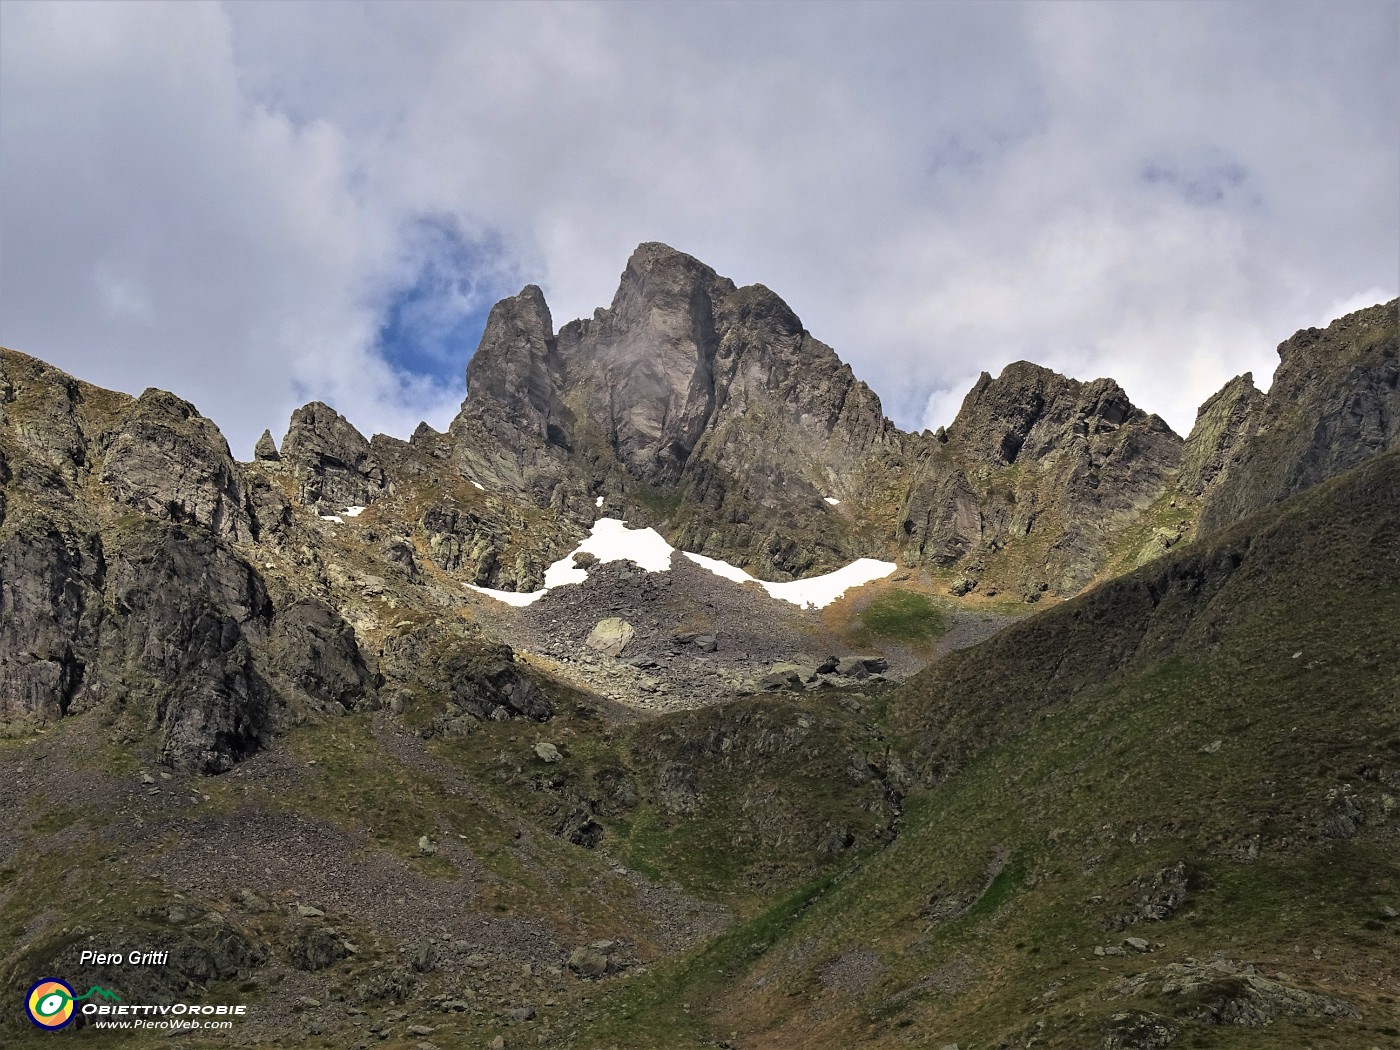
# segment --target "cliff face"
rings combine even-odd
[[[1400,339],[1396,338],[1400,299],[1346,315],[1322,330],[1311,328],[1299,332],[1278,346],[1280,363],[1267,395],[1241,394],[1238,379],[1205,405],[1188,444],[1190,459],[1219,465],[1202,490],[1204,499],[1198,526],[1202,534],[1214,533],[1254,510],[1308,488],[1400,443]],[[1218,418],[1228,404],[1227,419]]]
[[[133,721],[157,733],[162,753],[175,766],[218,772],[254,748],[269,728],[272,694],[250,651],[265,640],[271,617],[270,601],[259,576],[232,548],[251,541],[257,529],[228,448],[214,426],[173,395],[151,390],[135,399],[90,387],[30,358],[7,351],[0,360],[0,449],[6,462],[4,511],[0,537],[0,714],[51,718],[104,705],[128,713]]]
[[[433,624],[426,612],[444,599],[419,585],[412,529],[393,525],[340,541],[318,512],[390,499],[374,450],[343,419],[322,405],[298,411],[281,456],[236,464],[216,427],[186,402],[156,389],[135,398],[90,386],[23,354],[3,349],[0,357],[0,721],[41,722],[91,711],[117,741],[150,736],[161,761],[174,768],[210,773],[226,771],[287,725],[379,705],[381,687],[389,700],[444,689],[442,661],[452,663],[457,689],[476,680],[460,670],[481,646],[465,623]],[[510,667],[491,671],[514,691],[521,674]],[[384,618],[414,611],[390,640]],[[403,479],[408,458],[385,449]],[[377,664],[384,650],[416,657]]]
[[[903,512],[903,557],[908,562],[963,568],[960,586],[1009,587],[1031,600],[1046,590],[1061,595],[1077,592],[1095,575],[1114,540],[1163,492],[1181,457],[1181,441],[1162,420],[1133,406],[1122,389],[1109,378],[1083,384],[1027,362],[1010,364],[996,379],[984,372],[967,396],[956,419],[916,471]]]

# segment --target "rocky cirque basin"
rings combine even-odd
[[[517,649],[543,657],[551,671],[579,685],[646,710],[673,710],[713,703],[735,695],[766,690],[774,665],[789,664],[818,668],[840,657],[866,658],[871,664],[842,677],[832,668],[811,686],[902,680],[925,664],[928,655],[895,645],[856,647],[826,626],[820,613],[772,598],[754,585],[742,585],[714,574],[676,552],[667,571],[648,571],[626,560],[593,567],[585,583],[553,589],[524,609],[499,611],[501,629],[516,640]],[[587,645],[598,623],[610,617],[625,621],[636,633],[612,656]],[[1007,618],[988,616],[959,618],[991,627]],[[973,635],[965,625],[958,635],[968,645]]]

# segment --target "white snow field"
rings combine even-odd
[[[528,606],[555,587],[583,583],[587,578],[587,571],[573,564],[574,555],[582,552],[594,554],[600,563],[629,559],[650,572],[668,571],[675,549],[652,528],[628,529],[622,519],[602,518],[595,523],[588,537],[575,550],[547,567],[543,588],[530,592],[515,592],[472,586],[472,590],[516,607]],[[688,552],[680,552],[688,559],[718,576],[739,583],[756,582],[772,597],[803,607],[826,607],[850,589],[890,575],[897,568],[894,563],[864,557],[831,573],[806,579],[777,583],[758,580],[743,570],[724,561]]]

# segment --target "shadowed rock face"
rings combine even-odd
[[[281,618],[261,575],[239,550],[256,547],[256,529],[244,480],[217,428],[185,401],[151,389],[136,399],[85,385],[26,356],[6,350],[0,357],[0,451],[5,487],[0,532],[0,717],[47,720],[98,708],[153,736],[160,756],[169,766],[218,773],[258,748],[270,734],[285,696],[269,684],[269,676],[305,684],[309,695],[336,687],[350,704],[374,693],[352,633],[330,608],[309,619],[296,603]]]
[[[148,737],[155,757],[168,766],[205,773],[221,773],[257,750],[287,724],[377,705],[381,681],[395,696],[484,696],[510,717],[545,717],[549,710],[532,679],[512,662],[510,648],[476,642],[472,630],[451,618],[435,632],[431,659],[389,660],[384,675],[375,666],[384,645],[368,653],[348,620],[376,615],[368,599],[396,589],[384,610],[415,609],[427,601],[413,551],[414,520],[401,515],[338,544],[316,511],[372,503],[388,495],[382,457],[406,483],[447,463],[429,430],[415,445],[384,439],[374,448],[340,415],[317,403],[296,412],[280,456],[264,434],[255,463],[235,464],[218,429],[185,401],[155,389],[135,398],[90,386],[23,354],[0,351],[0,720],[42,721],[95,711],[126,740]],[[508,507],[483,509],[483,523],[520,522]],[[516,564],[517,574],[538,574],[538,566]]]
[[[1312,328],[1300,331],[1279,346],[1280,363],[1267,395],[1240,394],[1241,378],[1233,381],[1204,407],[1189,442],[1192,457],[1221,462],[1199,517],[1200,534],[1216,532],[1248,513],[1345,471],[1367,458],[1400,444],[1400,340],[1397,336],[1398,299],[1344,316],[1323,330]],[[1217,435],[1229,432],[1237,435],[1224,450]],[[1216,418],[1227,403],[1232,417],[1222,425]]]

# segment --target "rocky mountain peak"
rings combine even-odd
[[[1400,299],[1340,317],[1325,329],[1309,328],[1298,332],[1278,346],[1280,361],[1267,395],[1251,394],[1235,380],[1208,402],[1196,429],[1204,429],[1198,442],[1193,430],[1193,444],[1208,443],[1208,432],[1229,426],[1230,447],[1215,454],[1218,464],[1199,519],[1200,533],[1212,533],[1266,504],[1304,490],[1400,443]],[[1230,405],[1233,418],[1215,422],[1212,417],[1225,411]]]
[[[372,455],[369,441],[338,412],[321,402],[312,402],[294,411],[281,446],[281,459],[288,464],[299,482],[301,501],[309,505],[323,505],[329,509],[339,509],[354,505],[365,506],[385,487],[385,473]]]
[[[553,321],[541,289],[532,283],[516,295],[502,300],[492,308],[480,343],[467,368],[467,396],[462,411],[503,416],[522,428],[546,438],[551,406],[555,393],[550,373],[550,359],[554,343]]]
[[[1138,409],[1114,380],[1105,378],[1084,383],[1030,362],[1020,361],[1007,365],[995,380],[984,371],[968,394],[947,434],[973,455],[995,466],[1013,465],[1022,455],[1036,459],[1069,441],[1116,430],[1125,425],[1141,426],[1176,439],[1165,422]]]
[[[1213,483],[1238,449],[1253,433],[1256,423],[1255,417],[1266,396],[1254,385],[1252,373],[1247,372],[1234,378],[1202,404],[1184,449],[1178,486],[1183,493],[1198,496]]]

